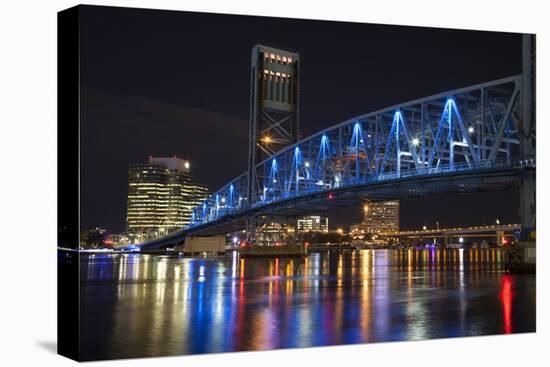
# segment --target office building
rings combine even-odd
[[[307,216],[297,220],[297,232],[328,232],[328,218],[324,217],[316,216]]]
[[[193,208],[208,197],[208,191],[206,187],[193,181],[190,172],[190,162],[176,157],[168,158],[163,157],[159,158],[150,157],[147,164],[134,164],[129,167],[128,180],[127,221],[127,231],[130,242],[134,243],[164,235],[187,225],[190,221]]]
[[[366,202],[363,207],[364,215],[363,223],[352,227],[352,231],[358,231],[362,233],[371,233],[394,232],[399,231],[399,210],[400,204],[398,200],[393,201],[377,202]]]

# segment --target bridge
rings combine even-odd
[[[247,198],[248,172],[243,173],[216,192],[192,213],[192,222],[183,232],[209,234],[229,232],[242,228],[248,216],[297,216],[325,210],[338,206],[356,204],[358,198],[363,197],[378,200],[427,195],[442,192],[458,192],[518,188],[526,171],[535,170],[535,155],[522,155],[521,142],[523,138],[520,126],[521,75],[455,90],[408,102],[356,117],[314,134],[278,152],[255,167],[256,196]]]
[[[240,231],[255,232],[252,223],[259,218],[286,218],[323,212],[337,207],[357,204],[362,197],[371,200],[386,200],[439,194],[518,189],[520,193],[522,228],[529,232],[535,228],[535,128],[532,102],[533,86],[532,64],[526,62],[533,54],[524,39],[524,69],[522,74],[441,93],[388,107],[352,118],[287,145],[276,151],[269,146],[271,142],[280,141],[267,134],[261,137],[261,150],[269,154],[265,158],[215,192],[193,211],[190,225],[165,237],[142,244],[144,248],[176,244],[189,235],[209,236]],[[268,116],[271,124],[264,132],[283,131],[281,123],[294,117],[289,115],[278,121]],[[260,140],[251,139],[252,143],[259,146]],[[257,162],[259,154],[249,161]]]
[[[521,229],[521,224],[506,224],[502,225],[498,225],[471,226],[469,227],[458,227],[435,229],[408,230],[393,232],[388,232],[380,233],[379,236],[386,237],[412,236],[415,237],[427,237],[451,235],[483,234],[484,233],[513,232]]]
[[[521,224],[496,224],[494,225],[490,225],[463,227],[441,228],[428,228],[420,230],[408,230],[382,233],[376,234],[380,237],[393,238],[409,238],[413,239],[426,238],[442,238],[444,247],[448,244],[450,239],[457,236],[464,237],[480,238],[481,237],[496,237],[497,246],[503,246],[506,242],[505,235],[514,235],[516,231],[521,231]]]

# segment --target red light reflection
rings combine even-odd
[[[502,277],[501,286],[500,299],[502,303],[503,311],[504,332],[509,335],[512,331],[512,305],[513,293],[512,289],[513,285],[513,278],[509,275],[505,275]]]

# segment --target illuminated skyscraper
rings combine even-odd
[[[364,204],[364,219],[360,229],[366,233],[394,232],[399,231],[399,210],[400,204],[398,200],[393,201],[377,202],[369,202]]]
[[[208,196],[208,191],[206,187],[192,181],[190,173],[190,162],[175,157],[171,158],[158,158],[150,157],[147,164],[135,164],[130,166],[128,180],[127,221],[127,231],[131,242],[139,242],[146,239],[164,235],[172,231],[182,228],[190,222],[192,209]]]

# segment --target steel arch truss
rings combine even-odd
[[[256,166],[252,183],[259,194],[249,203],[246,198],[248,174],[243,174],[215,193],[194,211],[190,228],[263,206],[324,191],[330,196],[331,190],[405,178],[423,177],[450,172],[472,172],[495,166],[512,167],[527,160],[534,165],[534,157],[521,157],[519,129],[521,114],[521,75],[447,92],[405,103],[356,117],[315,134],[279,151]]]

